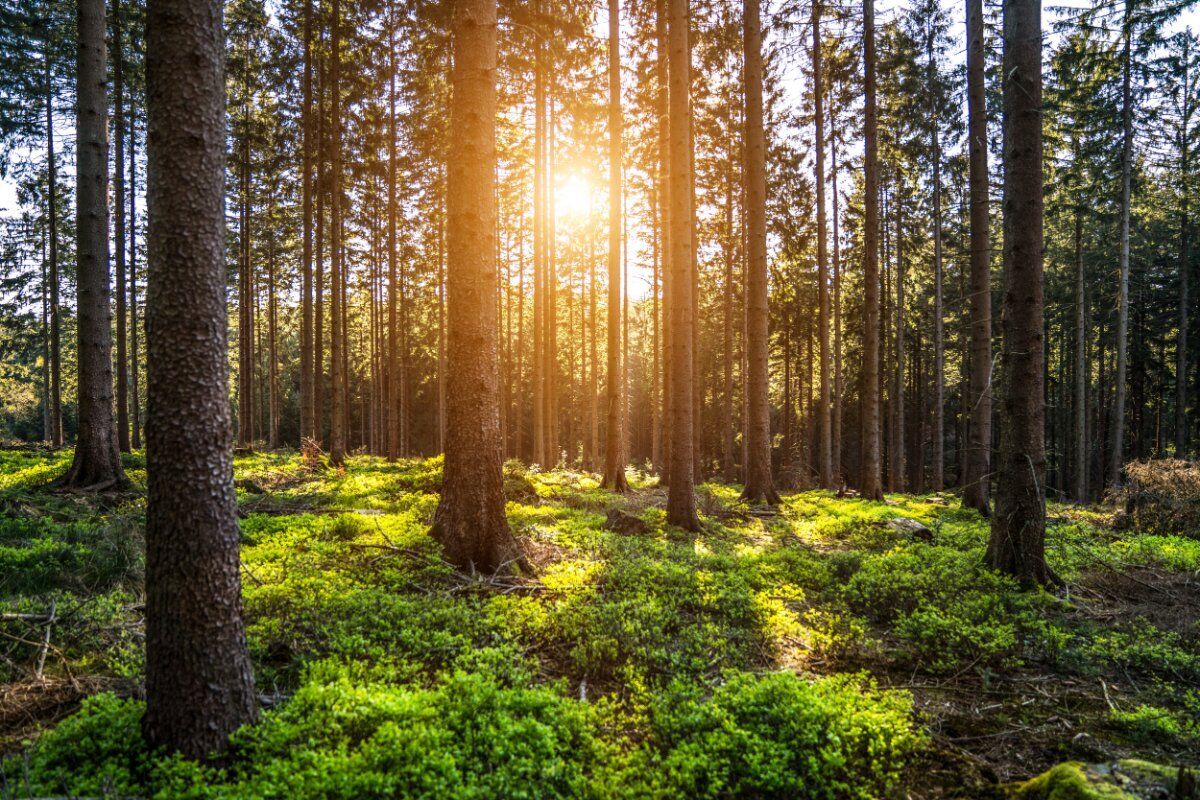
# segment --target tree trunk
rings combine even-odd
[[[451,7],[454,52],[447,185],[448,241],[448,418],[443,489],[434,520],[432,535],[442,544],[444,557],[460,569],[493,572],[520,555],[506,521],[502,480],[497,381],[495,224],[496,0],[455,0]]]
[[[147,474],[148,488],[146,531],[146,713],[142,723],[148,743],[198,760],[226,748],[229,734],[256,717],[256,692],[241,616],[237,512],[233,481],[226,334],[224,235],[225,86],[223,76],[222,4],[217,0],[150,0],[147,20],[148,203],[153,212],[149,229]]]
[[[104,0],[80,0],[78,5],[77,116],[77,293],[78,431],[72,466],[59,482],[65,487],[98,491],[126,484],[119,456],[113,410],[112,345],[108,249],[106,48]]]
[[[831,105],[830,114],[832,136],[830,141],[832,209],[832,238],[833,242],[832,261],[833,343],[833,404],[831,416],[832,437],[831,468],[836,485],[840,488],[844,483],[842,464],[842,417],[843,376],[842,367],[841,273],[839,227],[839,211],[836,110]]]
[[[137,156],[136,115],[131,101],[129,121],[129,305],[130,327],[130,358],[131,444],[134,449],[140,449],[142,445],[141,436],[141,412],[140,391],[138,281],[137,260],[136,171]]]
[[[304,63],[301,129],[302,145],[302,173],[301,178],[302,212],[301,303],[300,336],[300,376],[299,397],[301,445],[308,439],[319,440],[315,415],[315,395],[317,388],[315,383],[313,328],[313,275],[312,271],[313,249],[313,130],[313,64],[312,27],[314,11],[313,0],[305,0],[303,16],[303,59]]]
[[[623,423],[623,369],[621,355],[621,304],[623,296],[621,278],[622,210],[622,115],[620,93],[619,5],[617,0],[608,0],[609,32],[608,48],[609,64],[609,205],[607,361],[606,394],[607,417],[603,485],[618,493],[628,491],[622,449]]]
[[[766,246],[766,158],[763,101],[762,29],[760,17],[760,0],[743,0],[745,107],[745,191],[747,235],[746,320],[747,375],[746,386],[748,401],[746,476],[742,499],[749,503],[778,503],[780,499],[774,487],[771,465],[769,386],[769,319]]]
[[[906,342],[905,325],[905,268],[903,244],[904,237],[903,218],[903,190],[898,180],[893,199],[896,229],[895,233],[896,241],[895,289],[896,295],[895,312],[894,349],[895,361],[894,394],[891,399],[892,407],[892,445],[889,463],[889,491],[894,492],[906,491],[905,466],[906,457],[905,432],[906,403],[905,398],[905,348]]]
[[[1180,142],[1180,180],[1182,185],[1180,218],[1179,291],[1179,328],[1176,346],[1175,395],[1175,458],[1186,458],[1189,453],[1189,424],[1187,412],[1188,327],[1190,263],[1189,177],[1190,170],[1189,155],[1192,108],[1190,92],[1192,85],[1189,73],[1190,65],[1190,36],[1184,36],[1183,41],[1182,120]]]
[[[932,432],[932,458],[933,462],[932,489],[935,493],[944,490],[944,340],[942,212],[941,147],[936,102],[934,97],[936,69],[933,53],[933,36],[931,32],[927,46],[929,81],[931,140],[933,159],[933,233],[934,261],[934,355],[933,370],[934,386]]]
[[[49,288],[50,368],[50,405],[51,427],[49,438],[53,447],[58,448],[64,444],[61,393],[61,326],[58,255],[58,236],[57,169],[54,126],[54,91],[51,60],[52,43],[48,26],[46,34],[44,57],[46,92],[45,98],[47,171],[48,280]]]
[[[400,347],[399,314],[398,303],[405,300],[398,274],[397,207],[397,135],[395,37],[397,29],[394,0],[388,0],[389,71],[389,130],[388,135],[387,220],[388,308],[387,378],[389,385],[386,419],[387,458],[393,462],[401,455],[404,409]]]
[[[1045,506],[1043,265],[1042,83],[1041,74],[1042,38],[1039,0],[1004,0],[1004,36],[1004,243],[1005,287],[1003,315],[1002,385],[1000,408],[1001,435],[996,502],[986,563],[1027,585],[1048,584],[1054,580],[1044,555]]]
[[[688,0],[668,0],[670,159],[670,244],[671,294],[670,301],[671,365],[670,480],[667,507],[667,522],[690,531],[699,531],[701,526],[695,509],[694,484],[693,328],[695,324],[692,286],[694,265],[692,170],[690,154],[692,115],[690,100],[689,15]]]
[[[329,456],[331,463],[339,467],[344,465],[347,445],[346,346],[343,310],[344,298],[344,267],[342,243],[342,135],[340,82],[341,30],[340,0],[332,0],[330,67],[331,120],[330,203],[331,302],[330,311],[331,375],[331,419]]]
[[[1122,480],[1126,396],[1127,390],[1130,262],[1130,217],[1133,128],[1132,130],[1131,45],[1132,31],[1131,0],[1126,0],[1123,27],[1122,86],[1122,136],[1118,306],[1116,342],[1117,354],[1115,386],[1114,415],[1112,429],[1112,454],[1109,466],[1108,485],[1113,488],[1120,487]]]
[[[864,0],[863,44],[865,104],[864,109],[864,308],[862,388],[862,472],[860,483],[860,494],[869,499],[879,500],[883,498],[880,447],[879,337],[879,279],[878,246],[879,229],[878,154],[876,104],[875,23],[874,0]]]
[[[986,113],[984,29],[982,0],[967,0],[968,29],[967,34],[968,132],[970,214],[970,382],[968,398],[970,409],[969,441],[964,475],[963,504],[987,515],[989,510],[992,432],[992,375],[989,190]]]
[[[114,231],[116,285],[115,289],[116,335],[116,414],[118,447],[121,452],[130,452],[128,387],[125,234],[125,159],[124,136],[125,123],[123,63],[124,59],[121,19],[121,0],[112,0],[112,66],[114,107],[113,128],[114,155],[113,174],[113,202],[115,206]]]
[[[239,282],[238,305],[239,309],[238,342],[239,361],[237,394],[239,403],[238,418],[238,445],[246,449],[252,446],[255,438],[254,377],[254,317],[250,222],[251,217],[249,133],[242,131],[241,161],[239,167],[239,246]],[[248,111],[243,111],[243,119],[248,125],[249,116]]]
[[[830,301],[826,229],[824,155],[824,134],[822,66],[820,25],[821,0],[812,0],[812,61],[814,90],[815,182],[817,213],[818,321],[820,392],[817,411],[817,473],[820,488],[835,489],[833,476],[829,330],[830,324]]]
[[[1074,417],[1073,421],[1074,461],[1072,472],[1072,497],[1076,503],[1086,503],[1088,496],[1087,489],[1088,443],[1086,432],[1086,419],[1087,405],[1086,400],[1088,364],[1086,356],[1086,310],[1085,277],[1082,240],[1083,232],[1083,207],[1076,204],[1074,225],[1075,255],[1074,296],[1074,355],[1073,396]]]

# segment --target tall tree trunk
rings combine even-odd
[[[769,320],[766,245],[766,158],[763,99],[762,30],[760,15],[760,0],[743,0],[745,108],[745,165],[744,169],[747,235],[747,263],[745,316],[746,324],[748,419],[746,424],[747,452],[746,474],[742,500],[751,503],[778,503],[780,499],[774,487],[771,465],[769,386]],[[785,420],[791,410],[784,408]]]
[[[984,28],[982,0],[967,0],[967,39],[968,129],[970,217],[970,382],[968,398],[970,409],[969,441],[963,481],[963,503],[985,514],[989,513],[992,431],[992,375],[989,189],[986,112]]]
[[[113,0],[111,24],[113,93],[114,103],[113,130],[114,154],[113,173],[114,232],[116,285],[115,289],[116,335],[116,414],[118,447],[121,452],[130,452],[128,386],[125,236],[125,159],[124,136],[125,124],[124,49],[121,22],[121,0]]]
[[[817,473],[820,488],[834,489],[832,444],[829,329],[830,325],[830,299],[827,257],[827,233],[825,205],[823,86],[820,24],[821,0],[812,0],[812,62],[814,91],[815,185],[817,213],[818,323],[820,390],[817,412]]]
[[[1086,402],[1088,364],[1086,354],[1086,310],[1085,277],[1083,253],[1083,207],[1077,204],[1074,211],[1074,246],[1075,250],[1074,305],[1073,441],[1072,498],[1076,503],[1086,503],[1088,496],[1087,488],[1088,444],[1086,430],[1087,400]]]
[[[44,60],[46,92],[45,97],[47,173],[48,278],[49,284],[50,370],[51,445],[56,448],[64,445],[61,392],[61,326],[58,255],[58,189],[54,123],[54,92],[51,55],[53,46],[49,24],[46,33]]]
[[[225,749],[230,733],[256,718],[256,693],[241,615],[237,511],[234,491],[226,338],[224,235],[225,86],[223,76],[222,4],[217,0],[149,0],[147,25],[148,205],[153,211],[149,230],[147,475],[146,566],[146,712],[142,723],[148,743],[198,760]]]
[[[271,450],[276,450],[281,446],[280,433],[280,420],[281,404],[278,367],[278,329],[276,272],[274,236],[273,230],[268,236],[268,253],[267,257],[268,279],[268,344],[267,353],[269,361],[267,373],[268,383],[268,445]],[[268,219],[274,219],[273,196]]]
[[[387,201],[388,227],[387,233],[388,291],[388,361],[389,401],[387,411],[387,458],[393,461],[400,457],[401,451],[404,410],[400,348],[399,314],[398,303],[405,301],[398,274],[397,241],[397,137],[395,39],[397,28],[394,0],[388,1],[389,70],[389,109]]]
[[[1055,580],[1044,558],[1046,465],[1044,439],[1045,401],[1044,390],[1042,100],[1041,58],[1042,54],[1041,10],[1039,0],[1005,0],[1003,15],[1004,45],[1004,247],[1005,281],[1000,416],[1001,432],[996,503],[986,561],[990,566],[1018,579],[1024,585],[1046,584]]]
[[[301,178],[302,212],[301,312],[300,327],[300,376],[299,399],[301,444],[310,439],[319,439],[315,414],[315,395],[318,390],[315,382],[313,320],[313,159],[313,17],[313,0],[305,0],[303,16],[303,58],[304,62],[301,128],[302,146],[302,173]]]
[[[733,423],[734,403],[734,381],[733,377],[734,347],[734,299],[736,295],[734,274],[738,247],[736,243],[733,212],[735,188],[733,172],[735,153],[727,152],[724,166],[724,224],[722,244],[724,258],[723,297],[723,330],[722,365],[723,381],[721,406],[718,410],[718,427],[720,439],[721,473],[726,481],[736,481],[734,459],[736,429]],[[733,127],[732,108],[726,120],[731,131]]]
[[[932,457],[933,463],[932,488],[935,493],[944,490],[944,339],[942,206],[941,149],[938,114],[934,93],[935,89],[936,65],[933,52],[933,34],[930,33],[927,44],[928,76],[930,103],[930,130],[933,160],[933,236],[934,258],[934,322],[933,329],[934,345],[933,380],[934,386],[932,432]]]
[[[131,444],[134,449],[141,449],[141,426],[139,328],[137,250],[136,180],[137,144],[137,122],[134,107],[131,100],[129,120],[129,277],[130,361]]]
[[[1132,23],[1131,0],[1126,0],[1122,27],[1123,43],[1122,66],[1122,143],[1119,256],[1118,312],[1116,341],[1117,357],[1115,385],[1114,416],[1112,430],[1112,451],[1108,479],[1109,487],[1119,487],[1122,479],[1128,363],[1129,292],[1130,272],[1130,217],[1133,127],[1132,122],[1131,51]]]
[[[892,446],[889,464],[889,491],[902,492],[906,490],[905,469],[906,454],[905,435],[906,402],[905,397],[905,347],[906,343],[905,296],[905,279],[903,211],[903,190],[898,181],[894,196],[896,262],[895,267],[895,290],[896,294],[894,343],[895,367],[892,425]]]
[[[655,96],[657,116],[658,172],[660,223],[661,237],[660,248],[663,255],[662,282],[662,394],[661,455],[660,474],[662,483],[669,483],[671,464],[670,450],[672,438],[670,431],[674,394],[671,387],[672,373],[671,315],[670,306],[673,297],[671,230],[670,160],[669,55],[668,17],[667,0],[655,0],[656,63],[657,91]]]
[[[863,45],[865,102],[864,107],[864,306],[863,360],[862,373],[862,474],[860,480],[860,492],[865,498],[879,500],[883,497],[880,446],[879,331],[879,282],[878,239],[879,235],[878,146],[876,100],[875,27],[874,0],[863,0]]]
[[[1190,224],[1189,213],[1190,169],[1189,152],[1192,110],[1190,67],[1190,36],[1184,36],[1183,41],[1182,120],[1180,142],[1180,178],[1182,189],[1180,194],[1179,313],[1179,328],[1176,346],[1175,395],[1175,458],[1185,458],[1189,453],[1189,423],[1187,410],[1188,327],[1190,264]]]
[[[620,74],[619,4],[616,0],[608,0],[609,30],[608,50],[609,62],[609,206],[607,364],[606,389],[607,417],[603,485],[617,492],[626,492],[628,488],[622,450],[623,424],[623,369],[621,355],[621,302],[623,297],[621,278],[622,211],[622,122]]]
[[[239,246],[239,289],[238,302],[239,310],[238,343],[239,362],[237,395],[239,400],[238,423],[238,445],[244,448],[251,447],[255,438],[254,377],[254,315],[250,220],[251,214],[249,132],[242,131],[241,161],[239,165]],[[244,124],[248,124],[249,112],[243,109]]]
[[[831,416],[832,437],[831,468],[836,485],[840,487],[845,482],[842,467],[842,407],[843,385],[842,359],[841,278],[839,223],[839,209],[836,110],[831,106],[830,113],[832,137],[830,142],[832,210],[832,238],[833,242],[832,265],[833,339],[833,406]]]
[[[331,306],[330,310],[331,322],[330,338],[331,348],[331,407],[330,460],[336,467],[344,464],[347,445],[346,346],[345,318],[343,314],[344,297],[344,266],[342,241],[342,135],[340,78],[341,44],[341,29],[340,0],[332,0],[330,67],[331,145],[330,172],[330,198]]]
[[[462,569],[493,572],[520,555],[505,519],[498,406],[495,283],[495,224],[496,0],[455,0],[451,6],[454,50],[447,185],[449,342],[448,419],[443,490],[434,518],[433,535],[443,545],[444,558]]]
[[[534,145],[534,219],[533,362],[533,412],[532,429],[534,462],[546,467],[549,456],[546,450],[545,363],[545,332],[547,216],[546,211],[548,189],[546,131],[547,123],[545,77],[545,53],[548,35],[542,17],[544,0],[535,0],[534,10],[537,17],[535,30],[534,89],[535,138]]]
[[[119,456],[113,410],[112,345],[108,254],[106,49],[105,42],[105,0],[82,0],[78,3],[76,228],[77,232],[77,294],[78,430],[72,466],[59,482],[64,486],[77,489],[102,490],[126,484]]]
[[[671,346],[671,409],[670,480],[667,507],[667,522],[690,531],[699,531],[701,527],[695,506],[694,483],[693,328],[695,324],[692,287],[694,264],[692,171],[690,154],[692,119],[690,93],[689,0],[668,0],[670,159],[670,246],[671,284],[670,311]]]

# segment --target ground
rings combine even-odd
[[[143,459],[124,460],[135,490],[96,497],[49,491],[43,486],[68,464],[69,453],[11,448],[0,453],[0,766],[0,798],[52,795],[261,798],[392,797],[578,797],[1025,798],[1138,797],[1136,787],[1077,789],[1100,773],[1125,779],[1129,763],[1195,767],[1200,735],[1200,540],[1113,527],[1111,510],[1052,506],[1047,552],[1066,592],[1028,592],[982,567],[987,522],[950,496],[892,496],[878,503],[814,492],[788,494],[778,511],[739,504],[737,486],[706,484],[698,489],[704,532],[695,536],[664,525],[664,493],[649,476],[631,470],[632,493],[620,498],[600,489],[595,474],[505,467],[509,518],[534,572],[493,578],[461,575],[444,563],[427,532],[440,480],[441,460],[386,461],[355,456],[343,473],[293,453],[240,455],[236,472],[243,536],[245,614],[265,717],[236,735],[228,757],[201,765],[146,752],[141,741]]]

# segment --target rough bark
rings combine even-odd
[[[622,132],[623,128],[620,91],[619,5],[617,0],[608,0],[609,31],[608,54],[609,102],[608,107],[609,161],[608,302],[606,397],[607,415],[603,485],[616,492],[626,492],[628,488],[622,451],[624,385],[620,343],[622,330],[621,307],[623,295],[621,277],[622,213]]]
[[[1040,0],[1005,0],[1003,11],[1004,51],[1003,61],[1004,145],[1004,252],[1005,286],[1003,314],[1002,384],[1000,399],[1001,443],[997,468],[998,478],[995,509],[986,559],[990,566],[1014,577],[1026,586],[1053,582],[1044,554],[1045,523],[1044,368],[1043,204],[1042,139],[1041,17]]]
[[[124,146],[125,112],[124,62],[121,0],[113,0],[111,25],[113,93],[113,137],[114,149],[113,172],[113,201],[115,208],[113,237],[116,284],[115,288],[116,338],[116,418],[118,447],[121,452],[130,452],[128,385],[125,232],[125,150]]]
[[[830,293],[827,254],[827,228],[825,202],[824,135],[824,119],[820,22],[821,6],[820,0],[814,0],[812,7],[812,63],[814,88],[815,180],[817,215],[818,319],[820,392],[817,410],[817,472],[819,484],[824,489],[834,489],[832,453],[832,436],[829,329],[830,325]]]
[[[963,503],[985,514],[989,513],[992,425],[992,377],[990,249],[987,133],[986,128],[985,60],[982,0],[967,0],[967,74],[970,228],[970,371],[968,400],[970,407],[969,440],[964,478]]]
[[[763,123],[763,95],[762,32],[760,14],[760,0],[745,0],[743,7],[745,106],[745,190],[747,237],[746,316],[747,386],[748,403],[746,475],[742,499],[751,503],[778,503],[780,499],[774,487],[771,464],[769,388],[769,325],[766,244],[766,156]]]
[[[113,409],[112,346],[110,297],[107,186],[107,119],[105,13],[105,0],[82,0],[78,3],[76,228],[77,232],[77,295],[78,429],[73,464],[60,481],[65,488],[99,490],[124,485],[125,481],[119,455]]]
[[[495,219],[496,0],[455,0],[452,4],[453,63],[447,193],[448,233],[448,364],[447,433],[443,489],[431,532],[443,547],[444,558],[462,569],[492,573],[520,555],[505,518],[497,380]]]
[[[242,623],[238,549],[239,537],[233,479],[226,337],[224,238],[224,112],[222,5],[218,0],[150,0],[147,21],[148,198],[149,210],[147,502],[146,547],[146,713],[142,724],[149,744],[196,759],[224,749],[230,733],[256,718],[256,692]]]
[[[667,523],[692,531],[701,530],[694,495],[693,340],[694,312],[692,287],[694,264],[692,171],[690,154],[692,119],[690,100],[689,15],[688,0],[668,0],[670,163],[670,261],[672,292],[670,304],[671,352],[671,461],[667,511]]]
[[[1132,123],[1131,50],[1132,24],[1130,7],[1132,0],[1126,0],[1123,24],[1122,85],[1122,139],[1118,290],[1117,309],[1115,396],[1114,401],[1111,445],[1112,449],[1107,481],[1110,487],[1119,487],[1122,479],[1127,388],[1130,262],[1130,218],[1133,128]]]
[[[862,455],[860,493],[868,499],[883,499],[880,443],[879,330],[879,270],[878,253],[879,219],[877,115],[876,103],[875,24],[874,0],[863,0],[864,119],[864,312],[862,387]]]

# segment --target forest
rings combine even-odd
[[[123,798],[798,798],[816,800],[1200,800],[1200,348],[1188,331],[1200,314],[1192,240],[1200,59],[1194,0],[964,0],[300,0],[0,0],[0,800]]]

